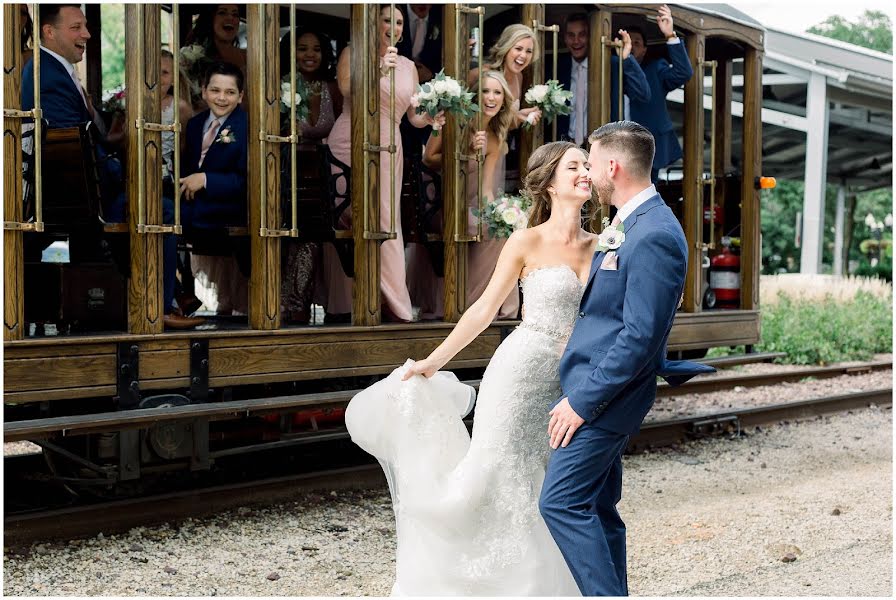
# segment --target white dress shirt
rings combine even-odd
[[[417,16],[411,9],[410,5],[407,5],[407,13],[408,17],[407,22],[408,26],[407,30],[411,38],[411,46],[413,47],[415,40],[414,36],[417,29],[417,21],[423,21],[424,25],[424,32],[428,31],[428,15],[422,19]]]
[[[654,185],[651,185],[637,194],[633,197],[620,208],[618,210],[616,216],[619,218],[620,222],[624,222],[627,217],[634,213],[634,212],[638,207],[651,198],[657,193]]]
[[[588,70],[588,57],[585,57],[580,63],[571,58],[571,66],[570,91],[572,95],[573,109],[570,114],[569,127],[567,134],[570,139],[575,139],[575,137],[579,108],[576,103],[578,86],[580,85],[579,76],[582,76],[581,85],[587,86]],[[581,113],[587,122],[587,92],[586,94],[583,109]],[[586,137],[591,132],[585,132]]]

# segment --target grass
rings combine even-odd
[[[893,315],[892,310],[892,284],[879,279],[858,277],[835,278],[834,276],[787,274],[762,277],[760,285],[761,339],[754,349],[760,352],[783,352],[787,355],[776,362],[801,365],[815,364],[819,365],[852,360],[866,360],[876,353],[892,352]],[[743,346],[735,348],[714,348],[707,354],[711,357],[743,353]]]

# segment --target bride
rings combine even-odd
[[[538,512],[538,501],[549,453],[547,432],[549,406],[561,395],[558,364],[576,319],[598,237],[581,228],[581,208],[593,196],[586,153],[570,142],[554,142],[538,148],[529,159],[524,192],[534,200],[528,228],[514,232],[506,242],[485,292],[464,314],[446,340],[425,359],[407,364],[353,398],[346,412],[346,424],[355,443],[378,458],[386,474],[396,517],[397,543],[396,574],[392,595],[474,595],[579,596],[579,591],[560,552]],[[488,327],[495,312],[519,281],[525,298],[522,324],[500,344],[485,372],[479,392],[471,440],[462,419],[473,407],[474,392],[451,373],[437,371]]]

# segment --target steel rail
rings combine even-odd
[[[223,485],[138,498],[4,516],[5,537],[4,544],[9,548],[20,548],[37,541],[91,536],[101,531],[107,534],[124,531],[133,527],[205,516],[251,504],[269,504],[291,500],[301,493],[318,490],[382,487],[385,479],[379,464],[367,464]],[[881,389],[767,406],[741,409],[678,419],[647,422],[630,441],[626,452],[632,453],[655,447],[672,445],[690,439],[722,435],[739,435],[745,428],[863,408],[872,405],[892,406],[892,388]],[[346,439],[350,436],[344,431],[329,434],[329,440]]]

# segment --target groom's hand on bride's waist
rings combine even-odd
[[[550,438],[550,445],[552,449],[556,449],[561,446],[565,448],[570,442],[575,432],[585,421],[574,411],[569,402],[568,398],[563,398],[549,413],[551,417],[548,427],[548,434]]]

